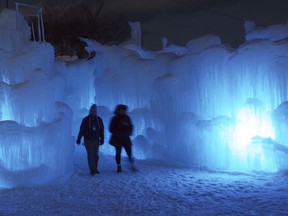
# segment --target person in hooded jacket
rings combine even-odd
[[[84,143],[87,153],[88,165],[90,170],[90,174],[92,175],[99,174],[98,167],[98,162],[99,158],[98,154],[99,150],[99,145],[103,145],[104,143],[104,127],[102,119],[98,116],[97,115],[97,108],[95,104],[93,104],[90,109],[89,114],[89,115],[84,118],[83,119],[80,128],[78,136],[76,142],[77,144],[81,144],[81,139],[83,135],[84,137]]]
[[[117,165],[117,172],[121,172],[122,171],[121,164],[121,154],[122,148],[124,148],[128,156],[130,162],[132,166],[132,171],[137,171],[137,170],[134,164],[134,160],[132,156],[132,145],[130,137],[132,135],[133,127],[130,117],[126,114],[127,110],[127,106],[122,104],[118,104],[120,105],[117,105],[114,114],[115,114],[112,118],[110,123],[109,130],[111,133],[111,137],[109,141],[110,144],[115,147],[115,151],[116,153],[115,158]]]

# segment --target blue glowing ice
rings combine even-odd
[[[166,52],[161,51],[155,54],[153,59],[142,59],[140,53],[118,47],[103,46],[95,42],[86,40],[89,50],[95,50],[98,55],[95,59],[95,99],[98,104],[112,110],[114,105],[118,103],[126,103],[131,109],[131,114],[136,124],[135,143],[136,155],[140,158],[147,158],[158,154],[167,159],[192,165],[240,171],[247,171],[256,170],[274,172],[284,167],[287,162],[282,151],[276,148],[277,143],[285,147],[287,142],[283,137],[288,132],[283,126],[280,134],[275,127],[279,123],[274,114],[277,107],[287,100],[287,62],[288,48],[286,40],[252,39],[235,50],[220,44],[216,36],[207,36],[202,39],[206,43],[193,49],[193,41],[189,42],[189,54],[177,55],[177,51],[173,50]],[[154,139],[148,138],[147,129],[158,135]],[[272,140],[267,146],[267,139]],[[138,115],[141,108],[142,116]],[[256,136],[258,141],[254,142]]]
[[[288,25],[262,29],[249,28],[249,40],[237,49],[232,49],[222,44],[218,36],[210,35],[190,41],[186,47],[169,46],[158,52],[143,51],[138,45],[106,46],[91,40],[83,39],[87,44],[87,51],[96,51],[96,56],[89,60],[81,60],[67,64],[54,60],[53,46],[46,43],[34,43],[20,36],[15,39],[24,43],[20,47],[6,46],[3,40],[8,40],[12,30],[0,22],[1,31],[7,30],[6,38],[0,38],[0,144],[1,173],[36,169],[44,166],[49,174],[62,175],[70,172],[73,164],[71,157],[74,148],[72,135],[77,133],[80,121],[87,113],[87,109],[94,101],[98,106],[98,111],[104,121],[106,129],[116,104],[122,103],[127,104],[135,127],[133,138],[135,156],[140,159],[159,158],[183,163],[189,166],[204,166],[209,168],[239,171],[249,171],[253,170],[274,172],[287,167],[288,114],[287,109],[288,47],[286,30],[282,32],[280,40],[268,37],[275,28],[276,33]],[[107,144],[100,148],[105,153],[109,154],[113,152],[113,148]],[[4,174],[0,179],[0,187],[9,183]],[[5,12],[11,20],[15,14]],[[24,23],[23,35],[29,27]],[[262,32],[266,37],[255,37]],[[106,142],[109,136],[106,130]]]

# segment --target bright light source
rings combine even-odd
[[[253,137],[258,137],[274,139],[275,137],[274,129],[272,123],[270,114],[264,110],[256,109],[252,106],[241,108],[241,110],[236,114],[237,122],[235,125],[235,131],[233,135],[233,141],[231,145],[231,150],[234,154],[236,160],[238,160],[241,167],[248,170],[276,171],[277,171],[277,167],[275,165],[275,161],[273,161],[273,152],[265,150],[261,142],[257,143],[253,142]]]

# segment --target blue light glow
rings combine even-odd
[[[251,169],[267,171],[277,171],[277,167],[275,167],[275,161],[271,160],[271,156],[273,155],[273,152],[265,152],[262,145],[256,145],[252,142],[254,137],[261,137],[266,138],[275,139],[275,135],[270,113],[264,110],[260,111],[256,111],[254,107],[244,107],[236,114],[237,121],[234,134],[232,145],[231,144],[232,151],[238,158],[241,162],[243,167],[247,169]]]
[[[288,45],[287,41],[255,40],[247,42],[235,50],[221,44],[215,37],[207,36],[198,47],[192,47],[200,41],[189,42],[187,47],[172,46],[168,49],[157,52],[147,52],[141,49],[131,50],[121,46],[105,46],[91,40],[84,40],[87,44],[87,50],[97,52],[96,56],[89,60],[81,60],[67,64],[54,61],[54,48],[48,43],[31,43],[27,40],[23,56],[14,51],[8,52],[0,48],[0,54],[11,60],[0,65],[1,80],[0,93],[0,154],[1,166],[9,171],[33,169],[45,165],[51,171],[60,175],[69,172],[73,164],[71,160],[75,144],[73,136],[77,135],[82,118],[87,114],[87,108],[94,102],[98,107],[98,113],[104,121],[106,145],[101,146],[101,152],[114,155],[114,149],[108,143],[109,137],[108,126],[116,105],[122,103],[127,104],[134,127],[133,142],[134,155],[139,159],[158,158],[187,165],[217,169],[239,171],[263,171],[274,172],[288,166],[288,103],[288,72]],[[186,50],[180,55],[174,54]]]

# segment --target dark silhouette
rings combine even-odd
[[[121,154],[122,148],[123,146],[127,154],[132,167],[132,171],[136,171],[137,170],[134,164],[134,160],[132,156],[132,145],[130,137],[132,135],[133,127],[129,116],[126,114],[127,110],[127,106],[122,104],[116,106],[116,108],[114,113],[115,115],[112,119],[110,123],[109,130],[112,134],[109,143],[113,146],[115,147],[116,153],[115,160],[116,158],[117,168],[117,172],[121,172],[122,171],[121,164]]]
[[[102,119],[98,116],[97,115],[97,108],[95,104],[93,104],[90,109],[89,114],[89,115],[84,118],[83,118],[76,143],[80,145],[82,136],[84,136],[84,142],[87,153],[88,163],[91,175],[98,174],[99,174],[98,167],[98,162],[99,158],[98,154],[99,150],[99,145],[103,145],[104,143],[104,127]]]

